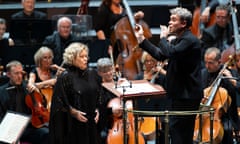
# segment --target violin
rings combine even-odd
[[[25,100],[26,104],[30,109],[31,107],[32,113],[31,122],[34,127],[39,128],[43,126],[47,123],[49,122],[50,114],[50,108],[46,98],[42,93],[37,91],[34,91],[26,95]]]

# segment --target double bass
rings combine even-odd
[[[114,48],[117,47],[120,53],[117,57],[115,63],[118,64],[120,72],[122,73],[122,76],[128,79],[133,80],[136,74],[137,74],[141,71],[140,60],[142,54],[142,50],[140,49],[139,48],[136,36],[135,37],[134,30],[136,29],[135,20],[128,4],[126,0],[122,0],[124,6],[126,10],[127,16],[120,19],[116,24],[114,28],[114,31],[111,36],[111,44],[112,42]],[[152,35],[148,26],[143,20],[138,20],[137,23],[140,24],[143,28],[144,32],[144,36],[147,38],[151,37]]]
[[[191,29],[192,32],[195,36],[200,37],[203,29],[206,27],[208,27],[214,24],[215,22],[215,14],[210,14],[209,21],[206,23],[201,22],[200,18],[201,14],[206,7],[208,2],[206,1],[208,0],[201,0],[200,6],[195,8],[193,15],[193,17]]]

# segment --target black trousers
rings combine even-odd
[[[170,138],[171,144],[193,144],[193,136],[195,123],[196,115],[183,115],[181,116],[171,116],[170,121]],[[194,100],[196,99],[190,100],[182,99],[180,100],[172,100],[171,107],[172,105],[172,111],[188,111],[197,110],[199,109],[200,101],[201,100]]]

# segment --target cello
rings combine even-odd
[[[43,126],[47,123],[49,122],[50,116],[50,106],[48,110],[48,105],[46,97],[39,91],[34,91],[25,96],[25,102],[30,109],[31,107],[32,113],[31,122],[34,127],[39,128]]]
[[[225,63],[222,69],[219,73],[217,77],[211,85],[211,86],[205,89],[204,90],[204,97],[200,105],[202,106],[201,109],[202,110],[206,109],[208,107],[213,107],[214,109],[213,130],[213,135],[212,139],[214,144],[218,144],[222,141],[224,133],[223,125],[222,125],[221,121],[221,117],[223,113],[226,113],[231,103],[231,98],[228,94],[227,90],[224,88],[220,87],[221,80],[222,78],[223,72],[227,67],[230,62],[231,58],[229,61]],[[197,114],[195,121],[194,135],[193,137],[194,141],[200,141],[206,143],[210,141],[211,140],[210,133],[210,115],[208,114],[203,114],[202,117],[202,121],[199,114],[198,116]],[[203,127],[198,127],[201,125]],[[201,135],[200,135],[200,131],[201,131]],[[200,140],[199,140],[199,136],[200,138]]]
[[[107,138],[107,144],[124,144],[124,137],[123,118],[120,116],[113,116],[113,121],[112,128],[109,130]],[[133,114],[128,114],[127,131],[128,144],[135,144],[135,140],[134,125],[134,118]],[[111,108],[116,107],[116,108],[120,108],[122,104],[121,104],[122,102],[120,98],[114,98],[109,102],[107,107]],[[142,134],[139,131],[138,136],[138,144],[145,144],[145,142]],[[132,105],[131,101],[127,101],[126,103],[126,107],[129,109],[132,109]]]
[[[134,33],[135,27],[136,27],[134,18],[129,6],[126,0],[122,0],[124,6],[126,10],[127,16],[120,19],[116,24],[114,28],[114,31],[111,36],[111,44],[112,42],[114,48],[117,47],[120,53],[117,57],[116,60],[116,64],[120,65],[119,66],[119,69],[123,77],[125,77],[131,80],[133,80],[136,74],[137,74],[141,71],[140,60],[142,54],[142,50],[138,48],[138,44],[137,39]],[[143,20],[137,20],[138,24],[142,25],[144,32],[144,36],[147,38],[151,37],[152,35],[148,26]]]

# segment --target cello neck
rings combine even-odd
[[[126,10],[127,16],[128,14],[129,21],[132,28],[133,30],[135,26],[135,21],[133,15],[133,14],[128,3],[127,4],[127,0],[122,0],[124,6]]]
[[[88,14],[88,9],[89,1],[91,0],[81,0],[81,4],[77,12],[77,15],[84,15]]]
[[[238,27],[238,23],[236,13],[236,9],[235,4],[236,2],[232,0],[230,0],[231,10],[232,19],[233,27],[234,36],[235,40],[235,44],[236,50],[240,49],[239,33]]]

